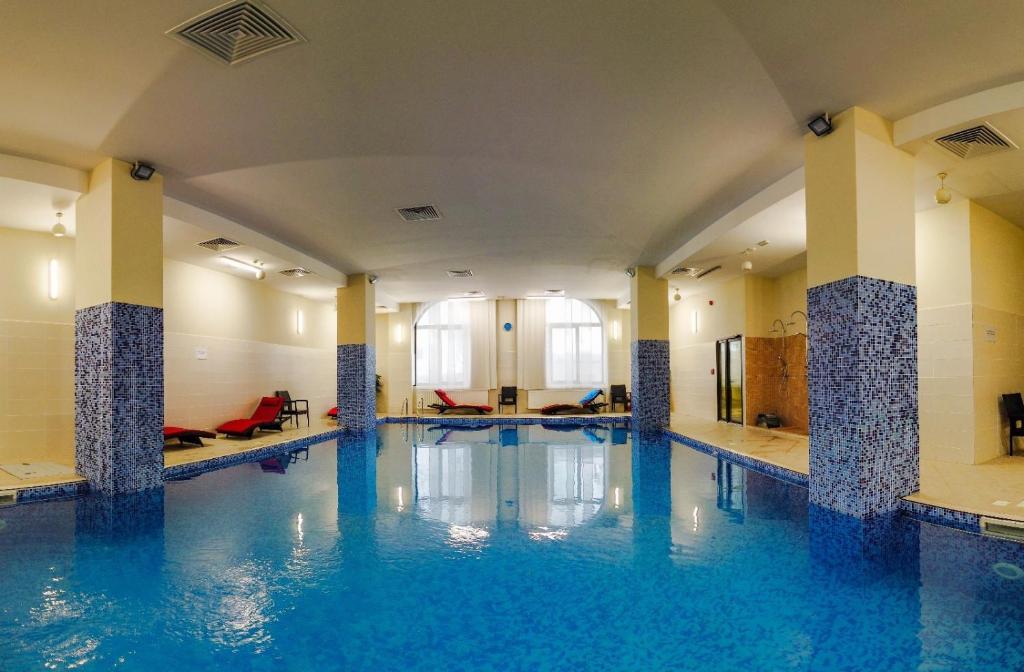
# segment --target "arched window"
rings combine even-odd
[[[580,300],[559,298],[546,300],[546,382],[548,387],[604,387],[606,367],[603,326],[596,312],[587,304]]]
[[[441,301],[427,309],[416,323],[414,348],[415,354],[415,385],[420,386],[431,386],[458,389],[468,388],[470,383],[470,315],[468,301]]]

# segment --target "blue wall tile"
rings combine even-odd
[[[899,498],[919,489],[919,456],[916,287],[888,281],[857,276],[808,289],[808,377],[810,416],[810,469],[809,490],[811,503],[840,512],[862,517],[891,511],[899,507]]]
[[[76,470],[88,479],[92,491],[108,494],[135,492],[161,486],[163,481],[163,443],[162,430],[164,418],[163,316],[161,308],[112,302],[77,310],[75,320],[75,442]]]
[[[645,432],[659,429],[667,426],[669,422],[669,381],[670,377],[669,358],[669,342],[665,340],[638,340],[631,343],[631,382],[632,428],[637,431]]]
[[[341,426],[356,430],[368,430],[376,427],[376,395],[375,374],[376,370],[375,347],[367,344],[338,345],[337,355],[338,379],[338,421]]]

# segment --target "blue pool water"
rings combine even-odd
[[[640,440],[619,429],[594,427],[568,432],[529,426],[467,430],[387,425],[377,435],[322,443],[297,454],[209,473],[146,496],[115,500],[89,498],[0,509],[0,669],[259,670],[1024,670],[1024,547],[896,517],[864,526],[807,507],[806,491],[664,440]]]

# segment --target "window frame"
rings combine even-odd
[[[562,301],[577,301],[594,315],[594,321],[583,322],[563,321],[553,322],[548,320],[547,305],[545,311],[545,384],[548,389],[559,389],[602,388],[607,386],[608,372],[608,345],[604,322],[598,310],[588,302],[578,299],[566,298]],[[555,329],[573,331],[572,339],[575,349],[574,363],[575,373],[572,380],[566,383],[554,381],[552,376],[553,364],[553,343],[552,334]],[[583,381],[581,374],[581,334],[584,329],[591,329],[595,327],[599,330],[600,356],[600,378],[596,381]],[[546,299],[550,301],[560,299]]]

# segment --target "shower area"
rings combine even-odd
[[[788,320],[775,319],[766,337],[746,337],[745,342],[745,370],[746,424],[766,426],[805,435],[808,431],[807,346],[807,320],[805,312],[797,310],[790,315]]]

